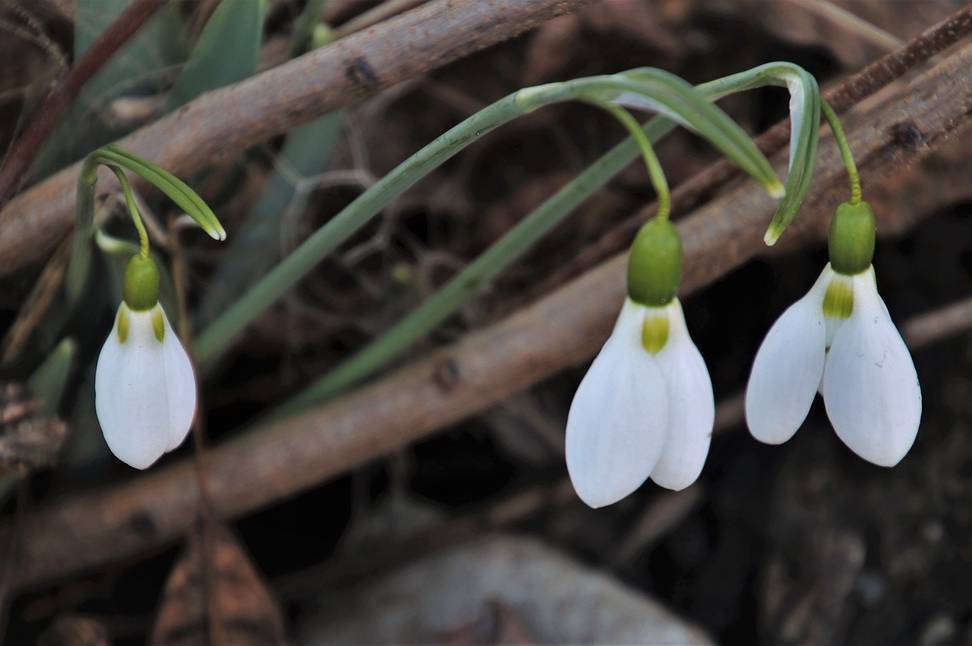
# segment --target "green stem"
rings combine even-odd
[[[289,414],[316,402],[328,399],[359,382],[402,355],[411,345],[423,338],[467,302],[473,295],[510,265],[522,257],[531,246],[635,159],[642,149],[632,137],[624,140],[602,156],[528,215],[447,283],[386,332],[269,414],[274,417]],[[790,74],[801,68],[783,63],[762,66],[700,85],[697,89],[711,101],[735,92],[758,88],[768,84],[779,85],[781,73]],[[657,142],[677,126],[671,119],[661,116],[650,119],[641,129],[649,142]],[[796,147],[798,157],[803,159],[806,143],[802,135]],[[788,191],[792,182],[803,181],[799,177],[787,178]]]
[[[76,303],[84,290],[91,264],[91,240],[94,229],[95,191],[99,161],[90,155],[83,162],[77,181],[77,208],[75,229],[72,244],[72,254],[67,273],[65,288],[69,303]]]
[[[639,70],[637,79],[623,74],[587,78],[524,89],[495,102],[454,127],[428,144],[386,175],[307,239],[203,331],[193,344],[197,362],[205,370],[230,346],[236,335],[313,269],[317,264],[369,221],[396,197],[461,150],[487,133],[519,116],[548,105],[571,100],[608,101],[623,93],[633,93],[647,97],[677,116],[757,179],[770,193],[783,190],[769,163],[739,126],[685,82],[670,75],[656,74],[650,70]]]
[[[649,175],[657,196],[657,216],[660,220],[667,221],[669,217],[671,202],[669,187],[663,170],[651,143],[641,125],[627,110],[615,104],[604,102],[592,102],[597,106],[609,112],[625,127],[641,151]]]
[[[150,249],[148,234],[142,221],[140,212],[132,189],[127,177],[122,169],[112,165],[110,167],[116,176],[122,189],[125,198],[126,204],[139,237],[140,245],[140,255],[144,258],[148,258]]]
[[[862,199],[862,189],[858,170],[843,127],[838,117],[830,104],[821,97],[821,110],[831,128],[833,135],[838,147],[848,175],[851,195],[850,204],[859,204]]]

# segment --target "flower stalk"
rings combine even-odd
[[[594,104],[610,113],[628,130],[629,134],[638,146],[642,154],[650,178],[656,193],[657,207],[656,216],[659,220],[668,221],[671,206],[671,200],[669,187],[664,173],[650,141],[641,125],[628,111],[616,104],[604,102],[595,102]]]

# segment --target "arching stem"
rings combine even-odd
[[[641,125],[627,110],[617,104],[605,102],[591,102],[613,115],[628,131],[640,149],[653,186],[657,196],[657,216],[660,220],[667,221],[669,217],[671,205],[670,190],[663,170],[651,143]]]
[[[847,138],[841,123],[834,110],[826,100],[821,97],[821,110],[832,131],[848,175],[851,193],[850,204],[859,204],[862,199],[862,189],[858,170],[848,143]]]

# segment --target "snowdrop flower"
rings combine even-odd
[[[790,439],[805,420],[818,389],[823,396],[827,414],[839,438],[857,455],[879,466],[894,466],[907,454],[917,435],[921,413],[921,392],[912,358],[877,290],[872,260],[874,245],[874,214],[866,202],[841,204],[833,218],[830,234],[830,261],[809,293],[786,310],[769,331],[756,356],[746,393],[746,420],[753,436],[764,443],[779,444]]]
[[[133,467],[144,470],[165,453],[178,447],[188,434],[196,407],[196,385],[193,370],[186,352],[172,328],[158,300],[159,272],[150,256],[133,257],[124,274],[124,300],[119,306],[114,325],[103,346],[97,362],[95,385],[96,411],[106,441],[114,456]]]
[[[698,478],[707,455],[714,419],[714,400],[710,378],[705,364],[686,327],[680,302],[674,297],[681,275],[681,243],[676,229],[666,220],[655,219],[643,227],[631,250],[628,279],[628,294],[614,329],[579,386],[569,411],[566,435],[566,457],[569,474],[578,496],[594,509],[615,503],[634,491],[649,477],[658,485],[675,490],[685,489]]]

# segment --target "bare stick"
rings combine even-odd
[[[522,33],[550,18],[590,2],[586,0],[437,0],[305,55],[242,82],[201,96],[172,114],[116,142],[121,147],[154,162],[179,176],[187,176],[218,160],[231,158],[242,150],[321,115],[353,103],[384,88],[433,70],[478,50]],[[75,183],[80,166],[75,164],[16,197],[0,214],[0,277],[46,256],[61,237],[74,225]]]
[[[19,188],[35,156],[48,136],[71,105],[86,82],[160,9],[166,4],[166,0],[139,0],[127,8],[99,37],[71,69],[60,85],[52,91],[38,109],[36,115],[19,138],[12,145],[0,169],[0,209],[4,206],[10,198]]]
[[[333,402],[247,432],[210,450],[207,479],[210,494],[221,515],[228,517],[262,508],[449,426],[562,369],[588,360],[607,336],[624,296],[626,258],[619,254],[533,305]],[[21,584],[63,576],[158,546],[182,534],[192,524],[196,500],[191,463],[184,461],[152,471],[118,487],[76,495],[30,514],[25,520],[24,555],[13,578]],[[972,45],[955,52],[920,76],[899,96],[846,118],[847,132],[865,178],[877,185],[882,174],[919,160],[962,131],[972,118],[966,107],[972,100]],[[775,204],[756,186],[748,182],[702,207],[679,223],[686,253],[684,294],[699,289],[765,249],[761,236]],[[836,146],[827,138],[821,143],[815,183],[798,222],[805,232],[819,232],[846,190],[844,171]],[[916,137],[901,138],[904,126]],[[785,166],[785,152],[775,160]]]

